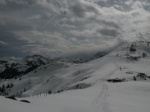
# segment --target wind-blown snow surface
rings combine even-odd
[[[44,86],[44,82],[34,87],[23,94],[26,95],[34,94],[47,90],[48,87],[52,89],[50,84],[54,85],[54,83],[59,84],[52,90],[54,91],[62,89],[69,90],[60,93],[48,95],[46,97],[43,93],[42,95],[20,98],[16,101],[10,100],[0,96],[0,111],[3,112],[149,112],[150,108],[149,103],[150,105],[150,83],[149,79],[137,79],[135,81],[133,77],[136,77],[139,73],[143,73],[150,77],[150,72],[149,68],[150,64],[149,52],[144,48],[150,48],[144,43],[143,42],[136,44],[136,52],[131,52],[130,49],[131,44],[124,45],[118,49],[106,56],[100,59],[95,60],[88,63],[83,64],[71,65],[68,67],[60,69],[52,74],[56,79],[51,81],[55,82],[49,82],[49,86]],[[123,78],[126,80],[117,83],[107,82],[108,79],[114,79],[117,78],[121,79]],[[91,85],[84,89],[75,89],[75,84],[81,86],[85,84]],[[31,103],[20,102],[21,99],[25,99],[30,101]],[[46,78],[40,79],[43,80],[48,79],[48,75],[45,75]],[[143,53],[147,53],[147,57],[143,57]],[[40,86],[44,87],[41,90]],[[139,57],[135,58],[132,57]]]

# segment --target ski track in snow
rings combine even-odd
[[[99,84],[98,85],[102,87],[102,90],[101,90],[99,95],[98,96],[93,102],[90,109],[91,111],[92,112],[112,112],[110,108],[109,110],[109,104],[106,100],[106,99],[108,95],[107,91],[108,93],[108,87],[105,81],[111,76],[119,69],[119,65],[118,64],[114,62],[115,70],[113,70],[102,78],[103,79],[98,80]]]

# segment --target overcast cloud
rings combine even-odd
[[[138,39],[142,34],[144,38],[150,38],[150,33],[149,35],[150,27],[150,0],[0,0],[0,56],[16,56],[21,57],[26,55],[37,54],[42,54],[48,56],[58,56],[64,54],[68,54],[80,52],[86,52],[97,51],[114,48],[124,42],[131,41]]]

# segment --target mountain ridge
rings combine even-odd
[[[102,58],[95,59],[89,62],[85,63],[67,63],[60,60],[56,61],[53,63],[46,64],[42,64],[35,69],[25,75],[16,78],[10,79],[1,79],[0,88],[3,84],[7,85],[12,82],[14,86],[12,88],[6,89],[5,93],[0,93],[3,95],[7,95],[24,96],[35,95],[43,93],[59,93],[63,91],[75,89],[82,89],[90,87],[94,85],[101,80],[102,80],[103,75],[109,74],[109,72],[114,71],[114,75],[105,80],[111,83],[119,80],[119,82],[128,81],[134,81],[135,77],[138,81],[142,77],[146,78],[146,80],[149,80],[149,72],[146,72],[140,69],[141,71],[130,69],[138,66],[145,66],[145,63],[148,64],[149,60],[149,52],[144,49],[149,49],[149,44],[146,43],[148,42],[142,42],[138,41],[136,42],[130,43],[123,45],[107,55],[102,57]],[[29,62],[34,59],[26,58]],[[130,66],[132,67],[130,68],[126,67],[125,65]],[[143,65],[139,63],[143,63],[144,65]],[[119,75],[119,74],[123,74],[124,75]],[[140,75],[140,74],[144,74],[145,75]],[[134,49],[133,51],[133,47],[134,45]],[[147,62],[144,61],[146,60]]]

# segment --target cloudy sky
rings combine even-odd
[[[150,0],[0,0],[0,57],[7,56],[14,56],[21,57],[26,55],[39,54],[50,56],[58,56],[64,54],[68,54],[82,52],[87,52],[104,50],[113,48],[125,42],[129,41],[133,41],[139,38],[139,37],[150,38]]]

